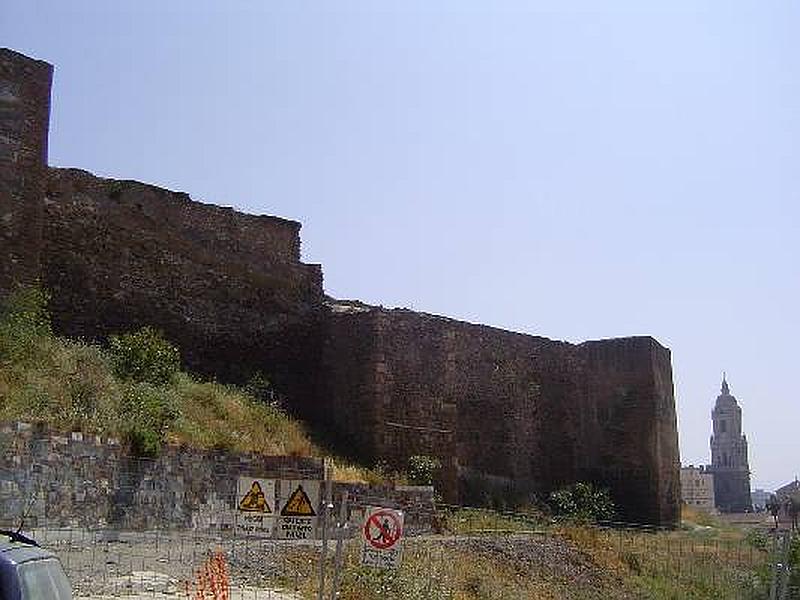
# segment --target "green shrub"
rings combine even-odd
[[[608,490],[594,487],[591,483],[579,482],[563,488],[550,494],[550,505],[556,516],[587,522],[610,520],[614,516],[615,507]]]
[[[38,287],[32,286],[20,286],[7,297],[0,310],[0,360],[14,362],[25,359],[35,352],[39,341],[52,335],[51,319],[47,307],[50,298],[47,292]]]
[[[411,485],[433,485],[436,474],[441,467],[441,463],[437,458],[425,455],[414,455],[408,458],[408,480]]]
[[[157,432],[151,429],[134,424],[125,432],[125,440],[128,444],[131,454],[135,456],[150,458],[156,457],[159,453],[162,443],[162,438]]]
[[[749,545],[758,550],[764,551],[768,550],[769,541],[766,534],[761,530],[755,529],[751,529],[746,532],[745,540]]]
[[[125,436],[134,454],[145,456],[155,456],[158,452],[163,441],[166,433],[179,416],[178,401],[173,390],[148,383],[132,383],[126,389],[122,402],[121,413],[126,416],[126,422],[130,424],[124,429]]]
[[[160,332],[150,327],[145,327],[135,332],[121,335],[110,336],[110,353],[115,374],[121,379],[158,385],[164,385],[172,382],[180,368],[180,355],[178,349],[163,337]]]

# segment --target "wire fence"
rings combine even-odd
[[[615,598],[711,598],[788,600],[800,597],[789,563],[790,534],[756,529],[748,533],[707,528],[673,530],[613,523],[591,526],[553,521],[538,515],[449,506],[438,506],[433,532],[404,538],[401,567],[392,571],[361,566],[360,522],[362,505],[354,504],[346,508],[351,518],[337,524],[338,506],[328,510],[326,532],[330,541],[325,556],[325,599],[332,598],[334,581],[338,580],[338,597],[359,600],[386,598],[410,599]],[[319,598],[321,540],[280,540],[244,534],[222,523],[202,529],[161,529],[139,530],[115,528],[63,527],[40,520],[35,528],[27,530],[41,545],[58,553],[79,597],[188,598],[216,597],[285,600],[296,598]],[[225,595],[197,595],[198,574],[210,557],[223,556],[229,590]],[[342,568],[336,569],[334,548],[340,543]]]
[[[800,597],[797,586],[800,573],[792,573],[792,538],[764,527],[745,531],[731,527],[701,527],[674,530],[620,523],[582,524],[553,520],[538,512],[500,511],[440,504],[434,506],[431,494],[399,496],[395,491],[361,486],[339,487],[321,480],[322,464],[284,461],[272,465],[242,464],[225,457],[178,454],[157,460],[119,463],[107,448],[69,440],[54,450],[45,444],[33,466],[0,469],[0,526],[15,530],[24,512],[26,533],[59,556],[79,598],[206,598],[213,587],[216,597],[278,600],[347,598],[352,600],[413,599],[501,600],[523,598],[683,599],[702,598],[787,600]],[[397,569],[382,570],[362,564],[362,523],[371,505],[405,510],[402,562]],[[279,506],[288,506],[301,486],[315,517],[303,522],[307,536],[279,535]],[[271,506],[271,516],[238,513],[246,496]],[[241,473],[267,473],[263,478],[244,477]],[[248,527],[239,527],[238,517],[247,518]],[[76,451],[74,457],[60,450],[62,446]]]

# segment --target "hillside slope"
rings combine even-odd
[[[184,444],[195,447],[258,452],[271,455],[323,456],[323,450],[312,442],[305,427],[270,400],[269,383],[264,379],[256,379],[246,388],[201,381],[181,370],[179,352],[157,332],[147,328],[133,333],[111,337],[107,346],[58,337],[53,334],[47,309],[47,295],[38,288],[17,289],[0,311],[0,421],[18,420],[43,423],[57,430],[92,432],[119,437],[130,445],[132,452],[143,455],[156,454],[162,443]],[[336,475],[346,479],[367,481],[374,478],[374,473],[339,462]]]

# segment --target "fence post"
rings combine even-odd
[[[432,581],[434,574],[434,569],[431,551],[431,542],[426,542],[424,546],[426,559],[427,571],[428,576],[426,584],[426,598],[431,596]]]
[[[791,531],[787,530],[784,534],[783,540],[782,563],[782,567],[780,576],[779,587],[780,591],[779,600],[786,600],[788,596],[790,580],[790,567],[789,563],[790,559],[791,541]]]
[[[333,506],[331,500],[332,488],[331,479],[325,478],[324,485],[323,504],[321,517],[322,535],[322,546],[320,555],[319,572],[319,588],[317,596],[318,600],[324,600],[325,578],[325,563],[328,541],[328,529],[327,524],[329,511]]]
[[[334,576],[330,599],[333,600],[337,599],[340,582],[342,566],[342,560],[344,537],[348,525],[347,520],[348,491],[344,490],[342,494],[339,515],[337,523],[337,540],[334,561]]]
[[[777,592],[779,569],[777,555],[777,543],[778,533],[776,529],[773,536],[773,540],[771,557],[772,565],[771,563],[772,578],[770,588],[770,600],[777,600]]]

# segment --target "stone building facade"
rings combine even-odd
[[[270,216],[256,216],[194,201],[186,194],[131,181],[103,179],[81,170],[46,168],[50,66],[5,49],[0,52],[0,191],[0,216],[3,220],[1,298],[18,282],[39,281],[52,292],[54,324],[59,333],[102,341],[107,335],[153,324],[180,347],[188,368],[237,383],[260,371],[291,401],[290,409],[359,457],[403,466],[410,455],[423,453],[439,457],[445,466],[439,482],[447,499],[508,504],[582,479],[609,487],[626,520],[670,525],[677,521],[680,498],[677,430],[669,350],[648,337],[595,341],[575,345],[409,311],[394,311],[331,300],[324,295],[321,266],[300,262],[300,223]]]
[[[686,505],[698,509],[709,512],[715,511],[714,478],[713,474],[704,466],[697,467],[690,465],[681,469],[681,492],[682,502]]]
[[[800,497],[800,480],[796,477],[794,481],[788,483],[775,490],[774,495],[780,500],[784,500],[790,497]]]
[[[714,482],[716,505],[721,512],[744,512],[752,509],[747,437],[742,433],[742,411],[733,395],[725,378],[723,377],[720,394],[717,398],[712,414],[713,434],[710,439],[711,455],[711,465],[707,468],[714,474]]]

